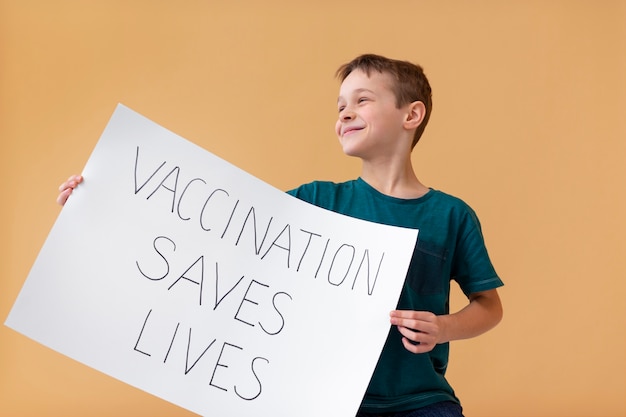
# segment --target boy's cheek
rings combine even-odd
[[[338,137],[341,137],[341,122],[339,121],[337,121],[335,127],[335,132]]]

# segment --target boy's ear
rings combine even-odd
[[[426,114],[426,111],[424,103],[420,101],[415,101],[409,104],[408,109],[407,115],[404,123],[404,127],[409,130],[417,128],[421,123],[423,121]]]

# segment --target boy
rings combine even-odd
[[[336,132],[344,152],[363,160],[360,178],[345,183],[313,182],[289,191],[291,195],[326,209],[374,222],[419,229],[419,237],[396,310],[390,313],[391,329],[362,403],[357,417],[462,417],[460,403],[444,376],[448,361],[449,341],[474,337],[494,327],[502,318],[502,308],[496,288],[502,285],[489,259],[477,218],[471,208],[458,199],[425,186],[419,181],[412,167],[411,152],[424,130],[429,118],[432,106],[430,86],[421,67],[410,63],[373,55],[361,55],[338,69],[337,76],[341,81]],[[448,310],[450,279],[455,279],[468,297],[468,306],[451,315]],[[74,175],[61,185],[58,202],[63,205],[71,192],[83,179]],[[354,341],[358,349],[358,334]]]

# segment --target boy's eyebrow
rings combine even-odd
[[[375,92],[369,89],[365,88],[359,88],[350,93],[353,94],[359,94],[365,92],[372,93],[370,94],[375,94]],[[337,100],[338,102],[344,97],[340,95]]]

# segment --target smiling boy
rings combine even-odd
[[[416,176],[411,159],[412,150],[420,138],[428,121],[432,106],[430,85],[421,67],[408,62],[395,60],[375,55],[363,55],[340,67],[336,74],[342,82],[339,93],[336,132],[344,153],[362,159],[360,178],[339,184],[319,181],[303,185],[288,193],[321,207],[365,220],[397,226],[419,229],[419,237],[397,308],[390,315],[391,329],[357,416],[431,417],[462,416],[460,403],[444,376],[448,364],[449,341],[474,337],[494,327],[502,318],[502,307],[496,288],[502,285],[489,259],[478,220],[472,209],[459,199],[425,186]],[[449,314],[450,279],[455,279],[468,298],[468,304],[460,311]],[[358,349],[358,334],[354,343]]]

